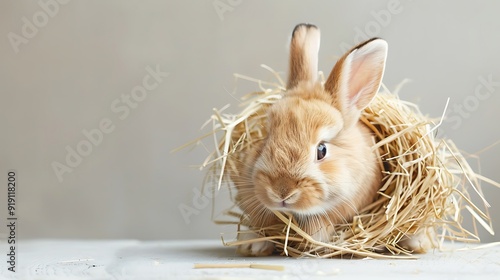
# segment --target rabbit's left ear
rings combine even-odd
[[[318,65],[318,56],[320,41],[320,31],[315,25],[309,24],[299,24],[294,29],[292,36],[290,47],[289,75],[288,80],[287,89],[292,89],[302,82],[311,82],[313,83],[317,81]]]
[[[349,52],[344,55],[337,63],[330,74],[325,84],[325,89],[332,94],[335,107],[340,110],[344,118],[344,126],[347,127],[358,121],[361,112],[370,102],[378,91],[381,83],[384,72],[388,46],[386,41],[378,38],[373,38],[355,47]]]

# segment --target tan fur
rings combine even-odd
[[[299,24],[293,29],[290,47],[289,74],[287,88],[295,88],[300,81],[309,81],[313,82],[316,80],[317,72],[317,53],[319,49],[319,38],[320,34],[318,29],[313,25],[307,24]]]
[[[317,54],[317,48],[303,48],[303,46],[315,46],[315,42],[303,42],[315,37],[308,33],[320,34],[317,28],[311,25],[300,25],[294,29],[290,50],[290,60],[289,87],[283,98],[271,106],[268,112],[267,130],[268,134],[267,138],[255,144],[239,167],[239,175],[232,177],[238,191],[236,200],[254,229],[267,226],[279,222],[270,209],[291,212],[300,223],[301,228],[318,240],[329,241],[335,224],[350,222],[363,207],[372,202],[381,183],[381,171],[375,154],[370,148],[373,142],[371,133],[359,120],[360,111],[366,106],[376,93],[382,77],[384,59],[379,66],[376,59],[369,58],[377,67],[367,76],[370,82],[359,81],[345,73],[344,60],[352,53],[348,60],[355,56],[355,50],[365,45],[356,47],[341,58],[333,70],[324,87],[315,80],[314,62],[310,62]],[[272,252],[272,243],[268,242],[254,246],[246,245],[239,248],[240,253],[247,255],[264,255]],[[320,161],[316,160],[316,146],[323,141],[327,146],[327,157]],[[332,135],[330,139],[322,139],[320,134],[325,132]],[[368,92],[358,97],[357,92]],[[354,87],[356,92],[347,92]],[[345,85],[347,79],[351,84]]]

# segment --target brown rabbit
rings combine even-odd
[[[370,148],[374,142],[371,132],[359,119],[361,112],[371,101],[379,89],[384,71],[388,45],[384,40],[375,38],[360,44],[341,57],[330,74],[324,86],[317,80],[320,31],[315,25],[299,24],[293,31],[290,48],[290,64],[287,90],[283,97],[268,109],[268,136],[249,151],[241,165],[238,177],[233,179],[238,190],[237,199],[239,206],[249,218],[251,227],[258,228],[277,223],[277,219],[270,209],[292,213],[302,228],[315,239],[328,242],[335,224],[349,222],[363,207],[372,202],[381,183],[380,163]],[[273,243],[265,241],[242,245],[237,249],[241,254],[257,256],[271,254],[274,249]],[[245,233],[238,236],[239,241],[254,238],[257,234]]]

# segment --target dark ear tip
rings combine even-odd
[[[294,29],[292,33],[292,37],[298,29],[302,27],[306,27],[304,28],[308,29],[312,28],[313,29],[318,29],[316,25],[307,23],[299,23],[301,24],[297,24]]]
[[[379,37],[374,37],[372,38],[367,40],[361,43],[355,47],[354,48],[354,49],[358,49],[376,40],[381,40],[386,41]]]

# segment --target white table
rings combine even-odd
[[[224,247],[219,240],[148,241],[122,240],[23,240],[18,244],[16,273],[7,272],[6,255],[7,245],[2,241],[1,250],[4,259],[0,264],[0,278],[15,279],[295,279],[386,279],[500,279],[500,246],[474,250],[441,252],[435,251],[422,255],[418,255],[419,259],[411,260],[333,259],[296,259],[278,256],[255,258],[246,258],[237,255],[233,247]],[[194,269],[194,263],[213,264],[263,264],[284,266],[284,271],[277,271],[249,268]],[[468,245],[473,248],[478,245]]]

